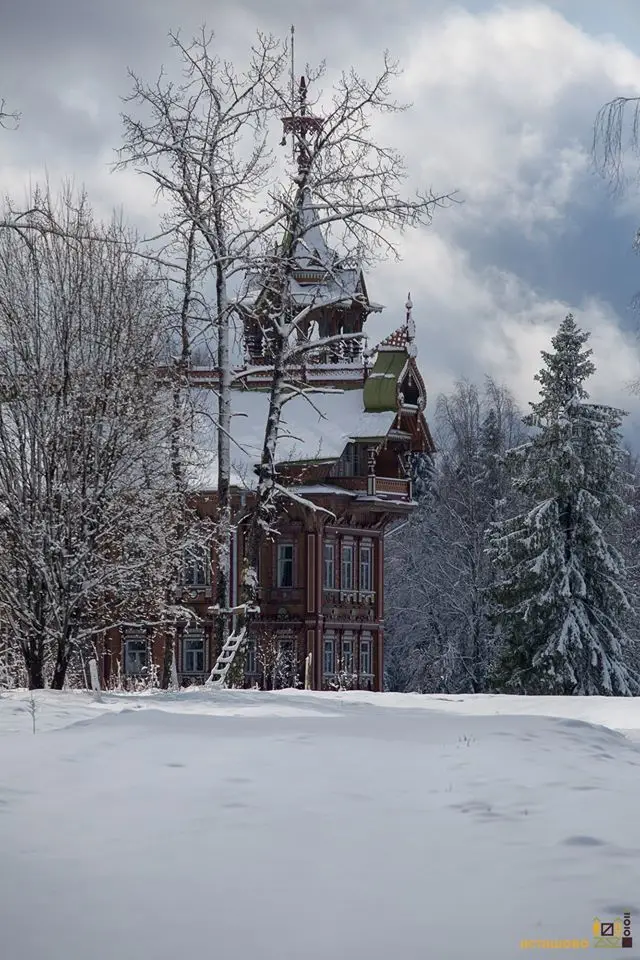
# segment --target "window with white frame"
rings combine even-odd
[[[324,676],[331,676],[335,674],[335,637],[325,635],[323,643],[323,672]]]
[[[323,584],[324,588],[330,590],[335,588],[335,543],[332,541],[325,541],[324,546],[324,565]]]
[[[363,634],[360,640],[359,659],[359,671],[361,675],[372,675],[372,639],[370,634]]]
[[[125,639],[124,648],[124,657],[125,673],[128,675],[139,675],[148,665],[148,647],[146,639],[140,637]]]
[[[187,674],[200,674],[205,672],[205,639],[203,635],[190,634],[186,634],[183,638],[183,672]]]
[[[278,543],[277,548],[277,587],[282,588],[293,588],[294,548],[293,543]]]
[[[257,666],[257,661],[256,640],[249,640],[247,643],[246,653],[245,672],[250,675],[254,675],[258,673]]]
[[[200,587],[208,585],[210,581],[210,551],[208,545],[202,544],[189,544],[184,552],[184,566],[183,571],[184,585],[192,587]]]
[[[373,589],[373,548],[371,543],[365,542],[360,544],[359,571],[359,584],[361,592],[371,592]]]
[[[354,647],[353,634],[349,631],[344,631],[342,639],[341,662],[342,671],[349,674],[353,673],[354,667]]]
[[[354,585],[354,546],[353,542],[346,542],[342,544],[341,569],[341,590],[345,591],[352,590]]]

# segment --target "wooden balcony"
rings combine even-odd
[[[411,481],[406,478],[375,477],[375,495],[387,498],[408,501],[412,499]],[[349,477],[337,477],[329,479],[325,482],[338,487],[366,495],[368,491],[368,484],[369,478],[365,476],[353,476]]]
[[[407,500],[411,500],[411,481],[406,478],[396,478],[376,477],[376,495],[387,495],[392,496],[398,499]]]

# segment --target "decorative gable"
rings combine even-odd
[[[407,324],[400,327],[381,342],[375,349],[378,351],[405,349],[411,341],[409,335]]]

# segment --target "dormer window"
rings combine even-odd
[[[409,372],[402,382],[399,389],[401,394],[403,403],[412,406],[418,406],[420,399],[420,389],[411,371]]]

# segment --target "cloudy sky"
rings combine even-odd
[[[635,336],[640,317],[631,310],[631,300],[640,287],[640,262],[631,245],[640,220],[640,186],[615,198],[591,168],[592,125],[599,106],[614,96],[640,94],[640,5],[634,0],[558,0],[546,4],[468,0],[453,5],[437,0],[396,0],[392,3],[292,0],[92,0],[23,0],[3,6],[0,36],[0,96],[23,115],[17,131],[0,131],[0,190],[19,196],[47,172],[52,183],[70,176],[87,187],[95,204],[104,212],[118,204],[144,229],[153,225],[155,215],[148,188],[136,175],[109,172],[120,137],[120,97],[128,92],[127,67],[150,80],[170,57],[166,34],[171,28],[190,34],[204,22],[215,31],[222,51],[240,62],[256,28],[284,36],[294,21],[300,63],[326,60],[330,71],[354,65],[362,72],[373,72],[385,47],[400,59],[405,71],[397,92],[414,107],[380,131],[407,156],[412,181],[445,193],[456,189],[460,205],[436,213],[432,226],[408,235],[401,243],[402,262],[378,265],[369,275],[369,294],[388,308],[369,322],[377,339],[399,324],[407,291],[411,290],[419,340],[419,358],[432,398],[459,377],[480,378],[487,373],[508,384],[523,404],[536,396],[532,376],[555,328],[569,310],[591,332],[598,372],[591,385],[594,398],[630,409],[632,433],[640,439],[640,400],[628,392],[627,383],[640,376],[640,346]]]

